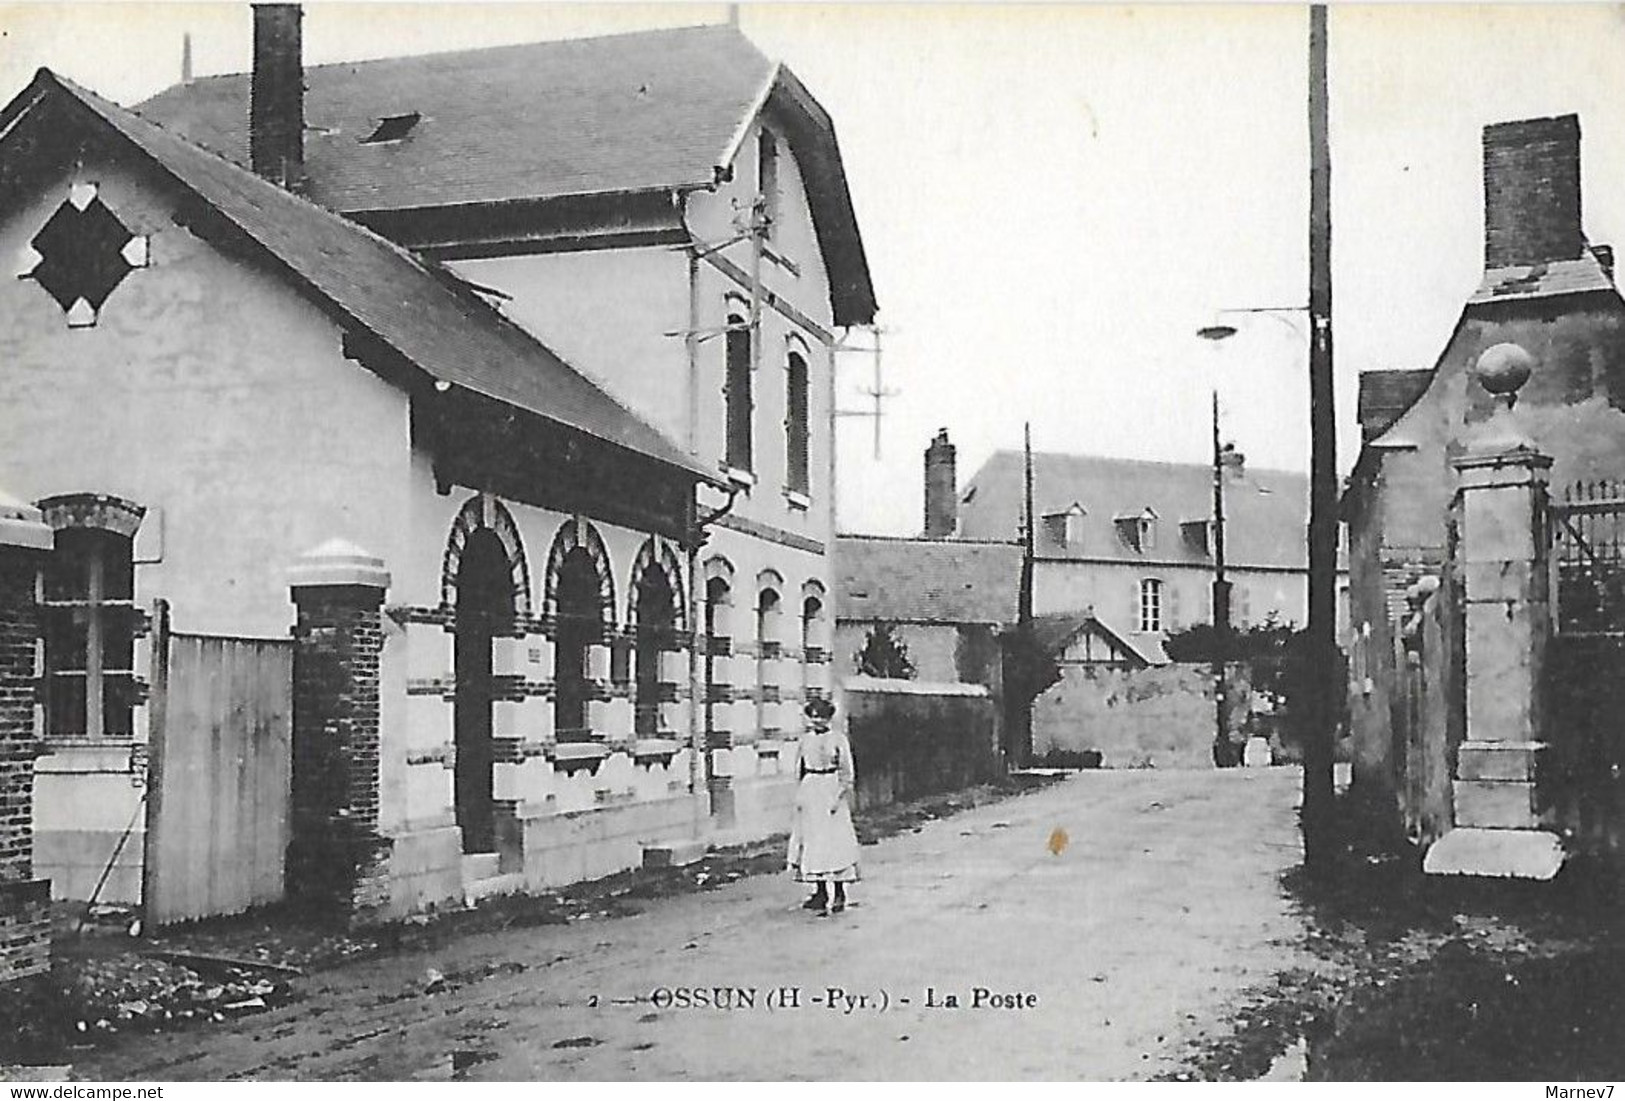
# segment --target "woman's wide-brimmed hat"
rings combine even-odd
[[[834,703],[827,699],[820,697],[809,700],[804,707],[804,715],[809,718],[832,718],[836,710]]]

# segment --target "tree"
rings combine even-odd
[[[854,655],[856,670],[860,675],[891,679],[911,679],[915,676],[916,668],[909,655],[906,643],[897,636],[895,624],[879,621],[870,629],[862,649]]]
[[[1316,659],[1310,633],[1281,621],[1272,613],[1264,623],[1230,631],[1228,652],[1222,656],[1226,662],[1247,665],[1251,690],[1268,698],[1272,703],[1284,705],[1297,742],[1313,733],[1305,728],[1312,719],[1318,693],[1332,693],[1341,702],[1337,714],[1346,706],[1347,663],[1340,649],[1333,668]],[[1212,624],[1202,623],[1167,637],[1163,650],[1173,662],[1210,663],[1220,657],[1215,651],[1216,637]]]

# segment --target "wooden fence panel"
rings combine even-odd
[[[168,635],[166,673],[154,691],[163,693],[162,722],[153,729],[153,807],[145,891],[147,922],[156,925],[233,913],[282,899],[284,854],[288,839],[292,732],[292,642],[175,634]]]

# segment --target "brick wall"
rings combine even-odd
[[[48,971],[51,957],[50,905],[50,880],[19,880],[0,883],[0,986]]]
[[[41,555],[37,550],[0,545],[0,985],[46,971],[50,965],[50,883],[33,879],[32,794],[35,747],[34,731],[37,621],[34,586]]]
[[[32,866],[31,809],[34,745],[34,682],[36,670],[37,615],[34,606],[34,566],[37,554],[0,546],[0,882],[30,878]]]
[[[291,795],[292,831],[287,868],[289,894],[309,905],[363,919],[389,903],[388,841],[378,835],[380,722],[379,715],[379,658],[383,641],[380,613],[381,590],[355,586],[323,586],[295,590],[298,615],[295,629],[293,751]]]
[[[1576,115],[1502,123],[1486,127],[1483,136],[1483,168],[1485,199],[1485,268],[1520,266],[1580,257],[1582,248],[1579,152],[1580,132]]]

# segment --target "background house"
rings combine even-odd
[[[1103,625],[1155,665],[1168,661],[1160,643],[1170,633],[1211,619],[1212,569],[1212,467],[1040,452],[1033,455],[1035,546],[1033,607],[1036,614],[1089,611]],[[1307,479],[1301,474],[1247,469],[1235,456],[1225,472],[1226,558],[1232,589],[1232,621],[1239,626],[1264,622],[1270,616],[1302,624],[1306,615],[1306,553]],[[956,534],[967,539],[1012,538],[1022,529],[1024,456],[1018,451],[998,451],[972,477],[957,498]]]

